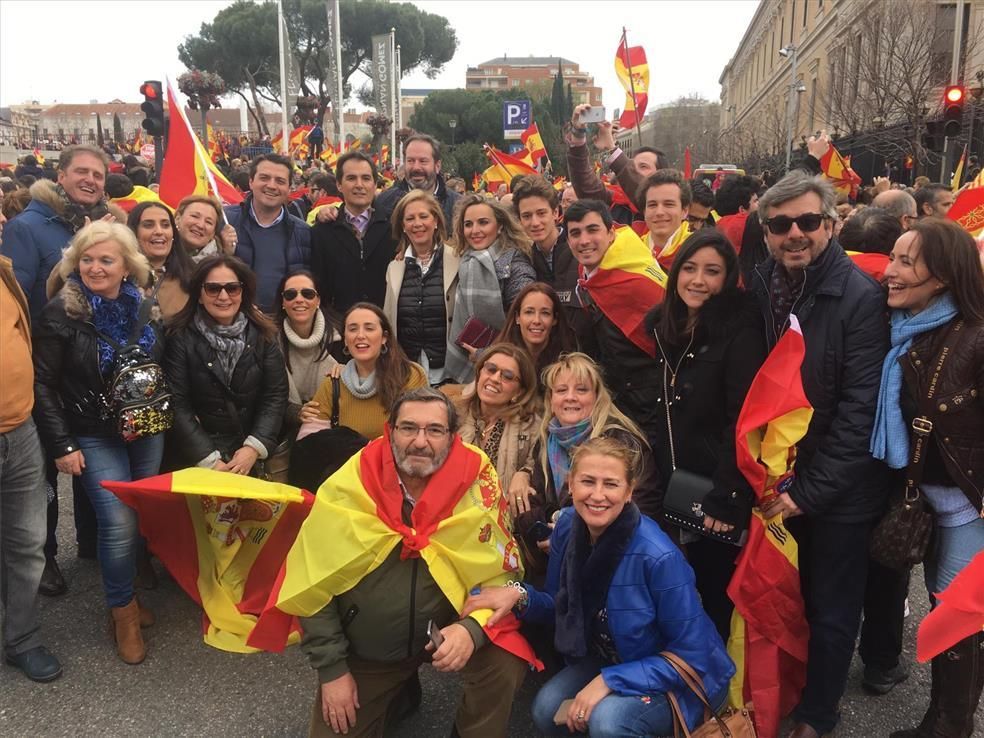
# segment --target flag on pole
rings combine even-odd
[[[43,166],[45,163],[45,158],[38,147],[34,147],[32,153],[36,160],[39,166]]]
[[[821,159],[820,164],[822,174],[831,182],[838,193],[849,196],[853,199],[857,197],[858,189],[862,182],[861,177],[850,167],[850,159],[842,156],[832,144]]]
[[[500,184],[509,185],[513,177],[521,175],[537,174],[536,170],[530,165],[518,158],[486,144],[484,148],[485,153],[491,165],[483,174],[483,177],[489,185],[490,191]]]
[[[537,162],[540,158],[548,156],[535,120],[521,135],[521,141],[528,152],[533,162]]]
[[[203,641],[218,649],[247,654],[261,649],[281,651],[291,633],[297,631],[296,621],[269,619],[259,626],[258,621],[288,552],[315,499],[307,492],[287,485],[209,469],[192,468],[131,482],[104,481],[103,485],[137,512],[140,533],[182,589],[203,608]]]
[[[649,71],[645,52],[642,46],[628,47],[624,33],[622,39],[615,56],[615,71],[626,93],[626,99],[623,111],[619,120],[620,127],[624,130],[631,129],[641,122],[648,102]]]
[[[690,149],[688,145],[685,149],[684,158],[684,169],[683,174],[685,179],[690,180],[693,175],[692,165]]]
[[[168,104],[170,112],[168,135],[168,145],[161,170],[159,193],[160,199],[172,207],[176,207],[184,197],[194,194],[217,196],[225,205],[243,202],[243,196],[236,187],[231,184],[213,162],[187,119],[169,80],[167,84]]]
[[[320,159],[326,163],[329,167],[333,167],[337,164],[338,155],[334,148],[330,142],[325,142],[322,153],[320,155]]]
[[[797,703],[805,683],[809,630],[800,588],[797,545],[779,515],[768,519],[759,511],[763,503],[775,497],[777,485],[790,474],[797,444],[807,432],[813,411],[802,385],[801,367],[805,354],[804,338],[796,316],[790,315],[790,326],[770,353],[751,384],[736,425],[736,450],[738,466],[755,492],[757,505],[752,512],[747,539],[727,591],[735,606],[728,649],[738,668],[729,689],[729,703],[737,709],[749,704],[760,738],[776,738],[780,721]]]
[[[960,188],[964,170],[966,165],[968,150],[968,145],[965,144],[963,151],[954,171],[951,182],[951,188],[952,192],[957,193]]]

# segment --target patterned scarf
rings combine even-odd
[[[771,304],[777,339],[783,334],[794,304],[801,295],[805,284],[805,271],[801,270],[796,273],[790,273],[781,263],[776,262],[771,277]]]
[[[454,312],[448,334],[448,347],[445,364],[446,374],[459,383],[469,383],[474,377],[474,367],[468,353],[455,342],[470,318],[474,317],[495,330],[501,329],[505,321],[502,300],[502,294],[494,260],[500,255],[497,242],[490,247],[480,251],[468,250],[461,258],[458,274],[459,278]]]
[[[142,298],[140,290],[133,284],[124,280],[116,299],[111,299],[100,296],[89,290],[77,274],[71,274],[68,279],[78,285],[92,311],[92,323],[98,332],[105,334],[121,345],[126,346],[134,323],[137,319]],[[99,336],[97,346],[100,372],[105,378],[111,374],[115,365],[116,349]],[[156,341],[156,333],[148,323],[142,328],[137,344],[146,352],[150,354]]]
[[[217,323],[204,309],[200,307],[193,320],[193,324],[217,354],[216,358],[225,375],[227,385],[231,385],[234,370],[246,347],[246,330],[249,322],[243,313],[239,312],[231,325],[226,326]]]
[[[559,501],[567,495],[563,495],[570,469],[570,462],[572,450],[588,439],[592,431],[591,418],[586,418],[571,426],[563,426],[555,417],[550,420],[548,425],[547,456],[554,485],[555,494]]]
[[[55,184],[55,191],[62,203],[62,211],[59,216],[71,229],[75,233],[85,226],[86,217],[92,222],[102,216],[94,211],[98,210],[105,213],[106,202],[104,198],[95,204],[90,206],[83,205],[71,200],[61,184]]]

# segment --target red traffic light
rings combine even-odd
[[[147,98],[152,99],[156,99],[158,96],[158,91],[155,85],[151,83],[144,83],[140,88],[140,92]]]
[[[958,85],[947,86],[945,93],[945,100],[951,104],[957,104],[962,102],[965,95],[965,91],[963,87]]]

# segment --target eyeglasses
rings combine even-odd
[[[486,371],[491,377],[497,374],[501,374],[502,379],[510,382],[519,380],[517,374],[510,370],[505,369],[490,361],[488,361],[483,366],[483,371]]]
[[[216,297],[224,290],[229,297],[235,297],[241,294],[243,287],[243,282],[237,282],[220,283],[210,282],[206,282],[203,286],[204,291],[208,296]]]
[[[283,290],[282,296],[285,301],[292,301],[296,299],[299,293],[305,300],[313,300],[318,297],[318,293],[315,289],[309,288],[301,288],[300,290],[292,288]]]
[[[773,235],[783,235],[789,232],[794,222],[802,233],[806,233],[813,232],[819,229],[823,221],[827,219],[827,215],[815,213],[807,213],[793,218],[783,215],[778,215],[764,221],[763,224]]]
[[[432,440],[442,440],[449,432],[449,428],[439,425],[434,424],[423,427],[413,423],[398,423],[395,427],[396,432],[407,439],[416,438],[421,431],[425,432],[426,437]]]

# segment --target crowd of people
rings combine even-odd
[[[464,686],[453,735],[504,736],[514,697],[533,663],[548,673],[533,705],[532,723],[544,735],[645,736],[674,733],[674,703],[690,731],[704,721],[703,703],[687,686],[695,673],[713,710],[723,709],[736,668],[726,648],[735,607],[727,592],[757,498],[736,460],[736,424],[753,379],[791,325],[804,336],[802,383],[813,414],[792,469],[770,492],[760,512],[783,523],[798,543],[801,589],[810,634],[804,687],[792,715],[791,738],[814,738],[834,731],[854,651],[860,647],[866,690],[883,695],[909,676],[901,641],[910,573],[872,559],[869,541],[894,500],[915,493],[928,502],[934,535],[923,566],[931,598],[984,550],[984,272],[975,239],[943,216],[953,196],[942,186],[922,182],[912,193],[879,179],[858,203],[842,199],[817,172],[828,140],[814,136],[803,165],[774,182],[734,173],[715,183],[684,178],[655,148],[623,153],[605,122],[590,141],[577,109],[565,133],[570,184],[560,189],[540,175],[517,178],[500,194],[458,192],[441,173],[441,143],[422,133],[407,138],[400,180],[384,190],[374,160],[358,150],[341,154],[333,173],[315,167],[300,176],[292,159],[269,152],[240,163],[244,202],[232,205],[191,193],[172,210],[143,185],[111,171],[105,151],[84,144],[64,148],[52,179],[0,182],[7,194],[0,223],[0,477],[4,649],[7,662],[41,683],[61,676],[59,659],[44,646],[36,596],[65,593],[56,538],[58,474],[72,476],[77,554],[98,561],[119,659],[138,665],[148,653],[141,631],[155,622],[136,591],[155,582],[136,512],[101,485],[193,466],[273,480],[294,445],[326,438],[314,459],[316,502],[286,561],[318,562],[319,577],[285,583],[277,606],[300,617],[303,650],[318,675],[310,735],[375,735],[421,704],[420,665],[462,674]],[[891,734],[897,738],[969,738],[984,682],[984,634],[977,631],[933,659],[930,703],[921,725]],[[703,480],[702,529],[678,527],[664,516],[664,499],[681,471]],[[595,157],[630,198],[618,199],[590,163]],[[134,383],[145,390],[138,414],[119,400]]]

